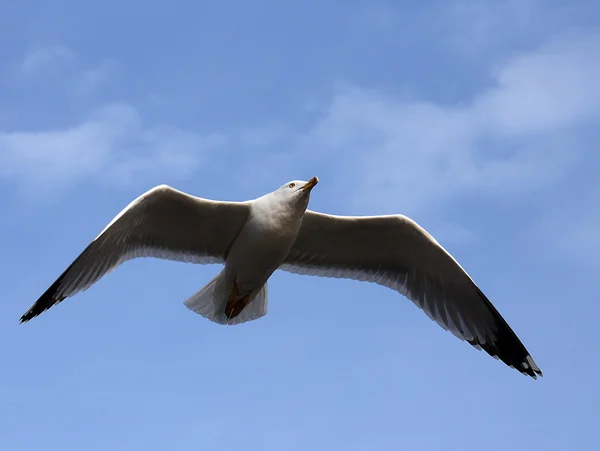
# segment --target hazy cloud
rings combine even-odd
[[[305,130],[294,129],[291,125],[233,130],[204,134],[159,124],[145,124],[136,108],[127,104],[115,104],[95,110],[83,121],[66,129],[0,132],[0,175],[30,188],[45,183],[63,186],[92,177],[128,182],[143,174],[158,172],[189,177],[202,161],[216,167],[209,159],[227,149],[236,152],[236,172],[241,177],[271,180],[274,171],[260,171],[266,165],[278,172],[297,175],[303,168],[333,167],[338,175],[328,186],[343,186],[346,197],[379,211],[402,211],[408,214],[430,210],[456,196],[481,194],[523,198],[552,184],[556,178],[563,177],[587,149],[573,146],[576,128],[597,118],[600,111],[600,99],[595,80],[600,79],[600,34],[569,34],[557,38],[536,50],[519,54],[492,69],[492,83],[472,98],[454,105],[403,98],[355,86],[341,86],[315,114],[315,122]],[[381,199],[379,206],[372,199]]]
[[[533,190],[541,189],[568,171],[572,163],[586,152],[585,148],[574,149],[574,128],[597,118],[600,111],[600,99],[595,80],[600,79],[600,35],[566,36],[538,50],[520,55],[505,63],[494,72],[494,84],[469,101],[450,106],[393,97],[356,87],[345,87],[335,94],[323,117],[310,132],[311,138],[325,154],[340,161],[340,169],[362,180],[356,195],[359,199],[366,189],[368,199],[383,198],[381,207],[396,209],[400,206],[410,212],[430,208],[454,195],[481,192],[489,194],[522,196]],[[395,206],[388,203],[390,198],[397,199]]]
[[[136,177],[142,177],[157,172],[165,176],[189,176],[206,157],[208,153],[216,149],[221,143],[219,136],[203,136],[192,132],[170,127],[144,124],[135,108],[126,104],[114,104],[95,111],[84,121],[69,128],[53,130],[0,132],[0,175],[15,182],[25,191],[34,191],[43,187],[45,193],[56,191],[73,183],[94,179],[108,179],[118,183],[128,183]]]
[[[117,66],[116,62],[112,60],[106,60],[93,64],[85,63],[72,48],[62,45],[51,45],[38,47],[28,52],[19,63],[12,67],[12,82],[22,86],[33,86],[55,92],[61,92],[69,96],[84,97],[94,94],[97,90],[110,81],[111,76],[115,73]]]
[[[18,66],[18,70],[19,74],[31,77],[36,76],[42,76],[46,77],[57,74],[75,60],[75,53],[69,47],[57,45],[43,47],[37,48],[27,53],[21,62]]]

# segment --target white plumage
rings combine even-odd
[[[311,190],[319,182],[316,177],[308,181],[293,181],[257,199],[244,202],[213,201],[192,196],[164,185],[154,188],[140,196],[118,214],[20,319],[25,322],[65,299],[85,290],[125,261],[140,257],[152,257],[203,264],[223,263],[224,269],[204,287],[184,302],[189,309],[216,323],[232,325],[260,318],[267,313],[268,295],[267,280],[276,269],[308,275],[354,279],[376,283],[397,291],[408,298],[444,329],[533,378],[542,373],[518,338],[495,308],[455,259],[428,233],[411,219],[401,215],[354,217],[322,214],[307,209]]]

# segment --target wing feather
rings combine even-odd
[[[405,296],[421,309],[434,321],[457,337],[501,360],[508,365],[534,378],[542,373],[522,343],[497,310],[460,265],[430,234],[409,218],[399,215],[364,217],[353,217],[329,215],[307,210],[298,237],[281,269],[295,273],[329,277],[339,277],[373,282],[397,291]]]
[[[165,185],[161,185],[144,193],[122,210],[70,265],[21,318],[21,322],[26,322],[63,300],[85,290],[126,261],[137,258],[150,257],[203,264],[223,262],[231,245],[244,224],[249,213],[249,205],[245,203],[213,201],[192,196]]]

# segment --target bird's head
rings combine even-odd
[[[280,199],[285,202],[288,202],[296,208],[302,208],[304,211],[308,206],[311,191],[320,180],[316,177],[312,177],[309,181],[295,180],[288,182],[279,188],[273,193]]]

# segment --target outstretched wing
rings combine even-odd
[[[120,213],[109,224],[30,308],[21,318],[21,322],[26,322],[59,302],[88,288],[125,261],[142,257],[152,257],[205,264],[223,262],[231,245],[244,224],[249,213],[249,205],[245,203],[212,201],[192,196],[162,184],[150,190],[133,201]]]
[[[542,373],[524,346],[496,309],[459,264],[430,234],[413,221],[402,215],[363,217],[348,217],[323,214],[307,210],[298,237],[281,269],[295,273],[330,277],[347,278],[372,282],[391,288],[406,296],[442,327],[461,339],[499,359],[508,365],[534,378]]]

